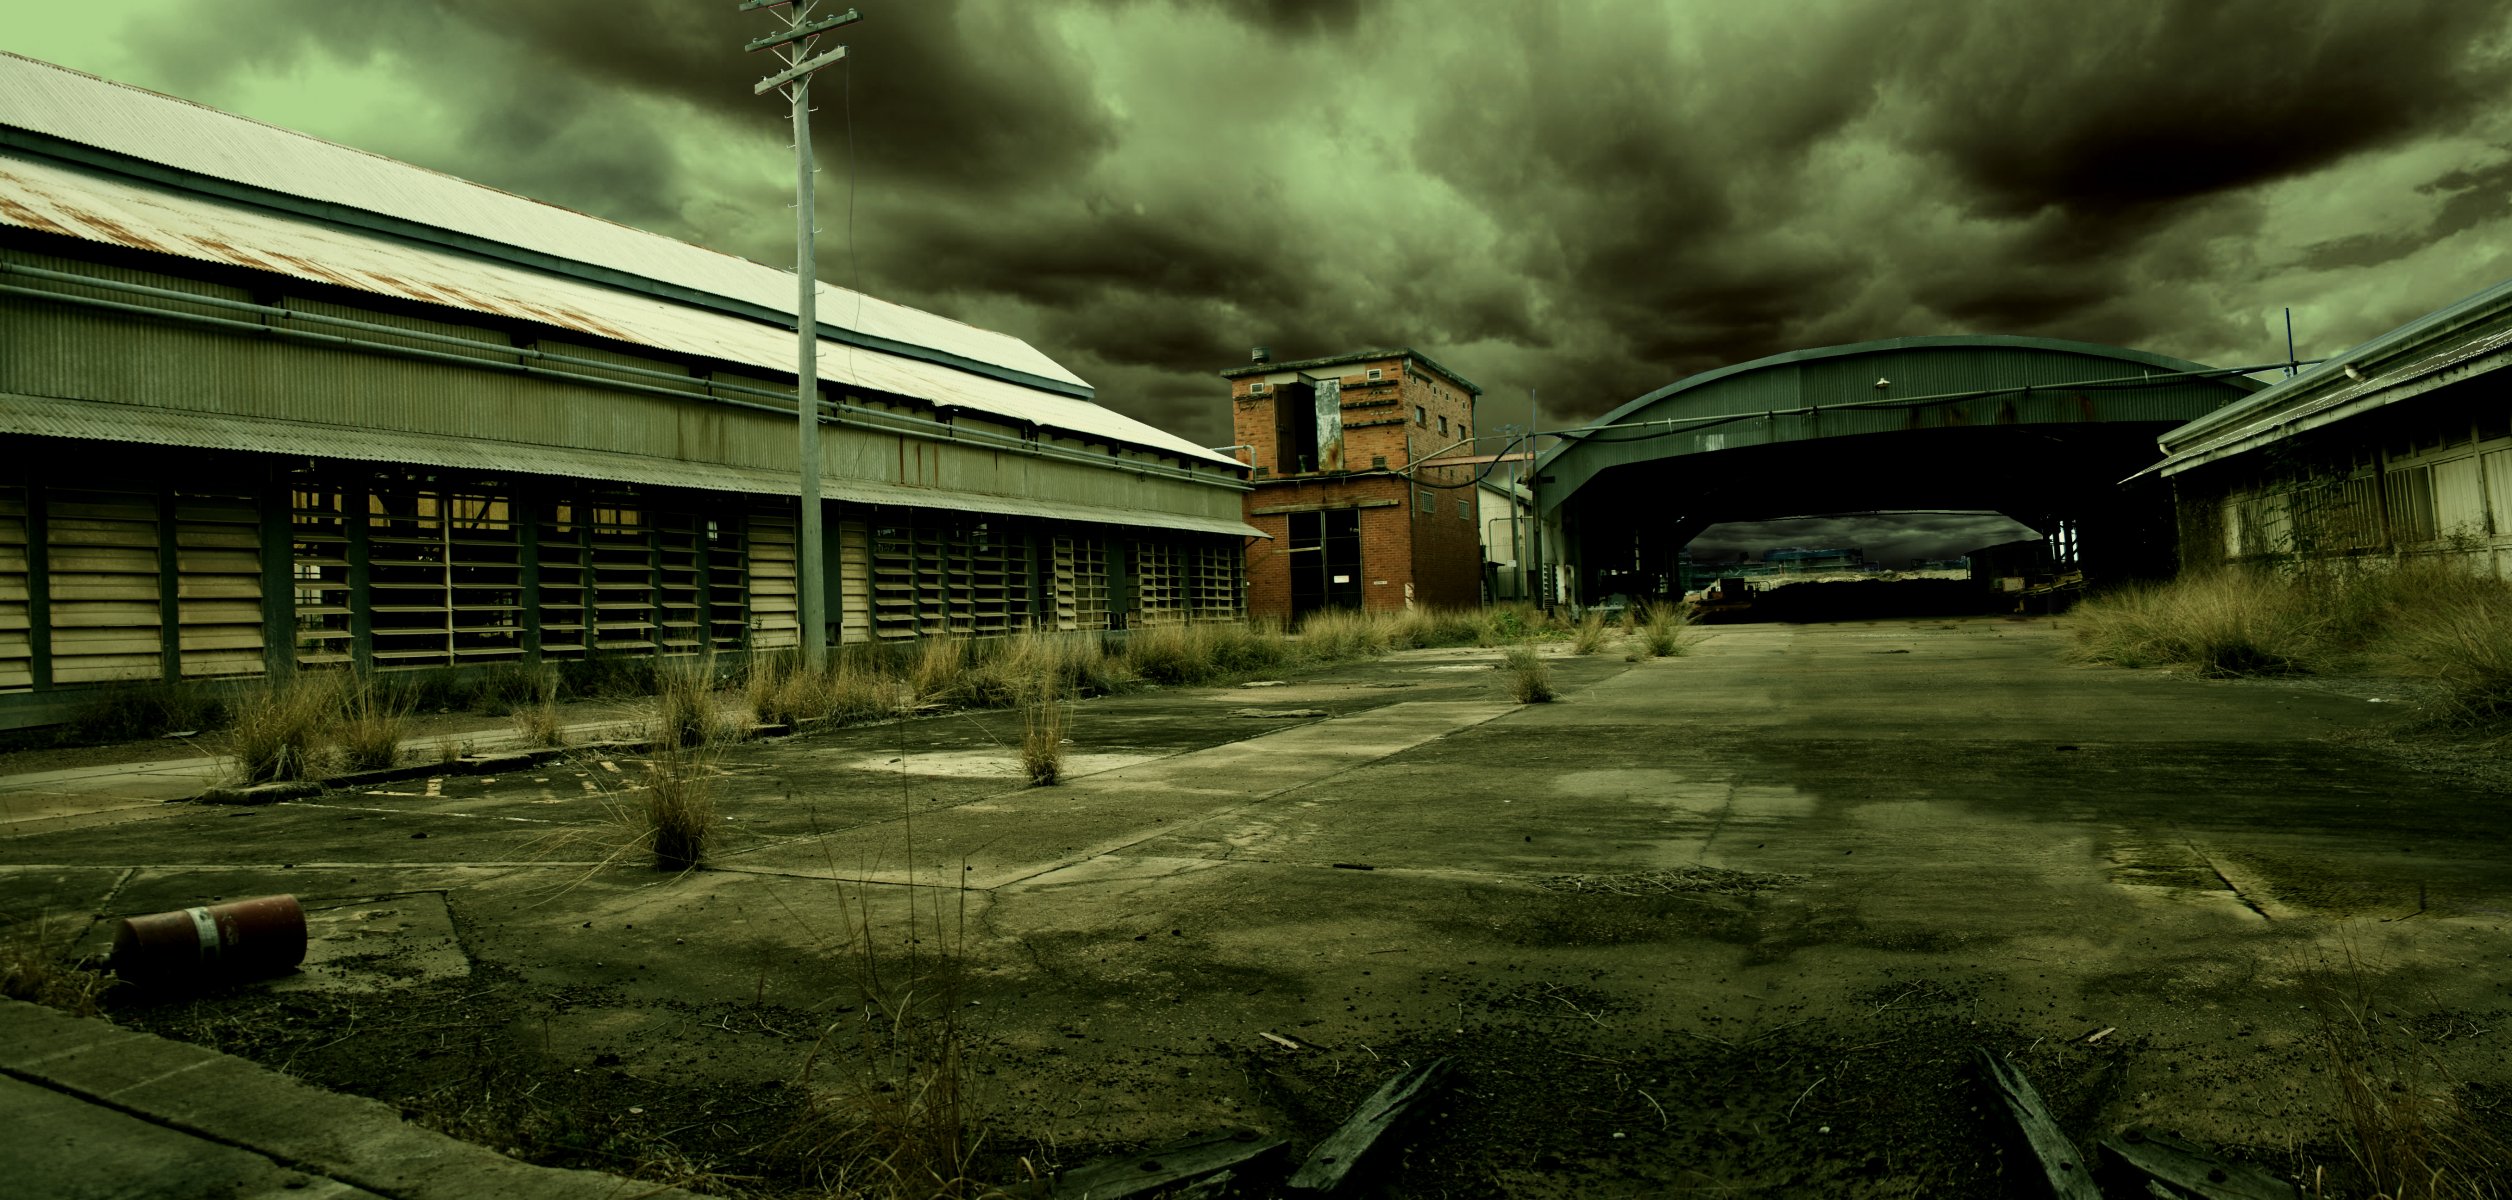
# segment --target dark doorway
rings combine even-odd
[[[1362,603],[1361,558],[1358,509],[1341,509],[1290,514],[1288,552],[1291,556],[1292,621],[1296,622],[1313,612],[1334,608],[1359,609]]]
[[[1321,468],[1316,410],[1316,388],[1306,384],[1287,384],[1277,388],[1275,406],[1276,472],[1284,474],[1313,472]]]

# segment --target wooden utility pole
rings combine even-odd
[[[783,9],[787,28],[747,44],[746,52],[777,48],[785,67],[754,86],[754,96],[782,88],[789,100],[797,166],[797,408],[799,471],[799,511],[796,584],[799,636],[806,664],[816,670],[826,664],[826,627],[829,608],[823,559],[820,468],[813,157],[809,128],[808,90],[811,74],[846,57],[844,45],[816,56],[813,51],[817,36],[860,19],[856,9],[815,22],[811,16],[812,0],[744,0],[739,10]]]

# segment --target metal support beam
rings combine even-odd
[[[267,461],[258,501],[259,578],[264,674],[272,678],[284,677],[295,670],[294,644],[296,623],[293,572],[293,492],[276,459]]]
[[[37,693],[53,689],[52,667],[53,631],[49,598],[48,500],[41,468],[30,464],[26,506],[27,599],[31,689]]]
[[[370,519],[372,484],[362,478],[342,488],[344,530],[347,540],[347,579],[349,599],[352,665],[357,671],[373,670],[373,599],[370,587]]]
[[[180,563],[176,496],[172,482],[160,482],[157,493],[157,551],[160,634],[161,680],[169,685],[181,680]]]
[[[516,485],[507,498],[517,532],[520,561],[518,603],[521,609],[520,618],[522,649],[526,663],[539,664],[542,660],[543,623],[541,605],[541,580],[539,542],[542,519],[543,490],[536,484],[525,482]]]

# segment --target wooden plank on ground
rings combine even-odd
[[[1232,1170],[1282,1149],[1285,1140],[1253,1129],[1227,1128],[1186,1138],[1138,1154],[1095,1162],[1059,1174],[1046,1194],[1060,1200],[1108,1200],[1141,1195],[1223,1171]]]
[[[1328,1192],[1336,1189],[1377,1142],[1421,1101],[1445,1081],[1450,1068],[1450,1059],[1442,1058],[1404,1070],[1386,1081],[1332,1135],[1320,1142],[1286,1184],[1289,1191]]]
[[[2133,1127],[2114,1135],[2105,1135],[2096,1142],[2106,1164],[2106,1177],[2145,1194],[2197,1200],[2296,1200],[2298,1187],[2259,1168],[2222,1160],[2194,1144],[2151,1131]]]
[[[1991,1086],[1996,1090],[2026,1143],[2037,1159],[2056,1200],[2102,1200],[2083,1157],[2050,1116],[2042,1100],[2019,1069],[1984,1048],[1977,1049]]]

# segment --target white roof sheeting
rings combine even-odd
[[[0,151],[0,223],[104,243],[267,272],[470,312],[501,315],[617,341],[732,363],[780,375],[792,374],[795,345],[792,333],[744,317],[380,234],[174,190],[87,168]],[[925,400],[938,406],[1180,456],[1188,461],[1235,464],[1236,460],[1089,401],[1060,395],[926,361],[822,340],[819,373],[826,381]]]
[[[0,51],[0,124],[227,182],[363,212],[722,298],[784,315],[789,323],[795,308],[794,276],[784,271],[162,94],[112,82],[47,63]],[[821,283],[817,303],[821,322],[1088,389],[1086,382],[1022,340]]]

